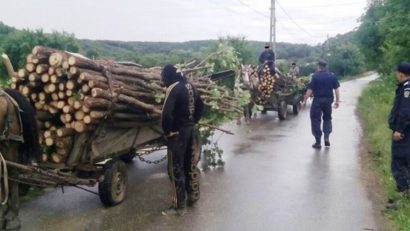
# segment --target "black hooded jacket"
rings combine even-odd
[[[179,131],[183,127],[195,125],[200,119],[203,113],[204,105],[202,100],[194,86],[178,73],[176,73],[176,69],[165,66],[162,75],[162,79],[166,86],[169,87],[176,82],[176,84],[170,91],[163,106],[162,113],[162,128],[166,136],[171,132]]]

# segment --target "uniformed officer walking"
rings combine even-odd
[[[397,66],[396,71],[396,77],[399,83],[397,87],[393,106],[389,118],[389,128],[393,131],[392,138],[392,144],[391,148],[392,152],[391,170],[397,185],[397,191],[403,193],[408,197],[410,194],[409,187],[410,189],[410,63],[404,62]]]
[[[162,127],[164,134],[167,139],[168,153],[168,173],[171,181],[173,197],[173,205],[169,210],[165,211],[165,215],[172,215],[177,214],[182,215],[186,204],[191,205],[199,199],[199,171],[197,164],[200,158],[200,151],[195,151],[194,145],[198,140],[198,131],[195,126],[202,116],[204,105],[202,100],[194,86],[185,79],[177,70],[173,65],[168,64],[163,69],[162,74],[162,80],[167,87],[166,96],[162,111]]]
[[[321,149],[321,138],[324,133],[324,143],[326,147],[330,147],[330,142],[329,137],[332,130],[332,104],[334,103],[334,107],[337,108],[339,107],[340,92],[339,91],[340,84],[333,73],[327,71],[327,62],[321,59],[318,63],[318,71],[313,75],[310,83],[309,83],[307,91],[305,95],[304,100],[302,106],[306,105],[307,99],[313,95],[313,101],[311,107],[310,113],[312,134],[315,138],[315,143],[311,146],[316,149]],[[322,122],[323,117],[323,133],[321,128]],[[333,91],[337,99],[334,101],[334,96]]]

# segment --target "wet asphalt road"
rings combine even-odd
[[[226,165],[223,169],[216,169],[203,172],[201,178],[201,200],[183,217],[162,216],[161,211],[169,206],[169,187],[165,163],[154,166],[135,160],[129,167],[129,186],[126,201],[119,206],[104,209],[97,196],[74,188],[66,188],[64,194],[59,190],[49,190],[42,196],[30,202],[23,204],[21,214],[24,230],[169,230],[266,230],[289,231],[310,230],[314,231],[331,230],[355,231],[360,230],[378,230],[376,219],[361,176],[358,148],[361,131],[360,125],[354,112],[357,99],[362,89],[374,76],[343,83],[341,89],[342,106],[333,112],[334,130],[331,137],[331,148],[317,151],[311,148],[313,141],[310,131],[309,110],[305,109],[297,116],[289,116],[288,121],[279,121],[275,112],[269,112],[265,115],[259,114],[249,125],[250,132],[243,126],[229,125],[225,127],[235,132],[235,136],[224,135],[220,140],[220,145],[224,150]],[[161,157],[164,153],[156,153],[149,157],[153,159]]]

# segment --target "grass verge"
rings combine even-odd
[[[402,231],[410,231],[410,200],[404,198],[395,191],[395,183],[390,171],[391,151],[391,131],[388,127],[387,119],[391,109],[395,90],[395,76],[385,76],[374,81],[363,91],[362,95],[359,99],[358,109],[359,115],[363,124],[363,130],[366,142],[370,145],[368,151],[374,165],[377,170],[380,177],[380,182],[388,198],[395,198],[398,200],[397,209],[388,209],[384,210],[384,214],[390,219],[396,229]]]

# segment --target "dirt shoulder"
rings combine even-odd
[[[386,205],[387,197],[383,188],[380,182],[381,177],[377,171],[374,162],[371,157],[369,150],[368,145],[364,137],[362,135],[359,147],[360,156],[361,174],[361,179],[366,187],[367,196],[371,200],[373,208],[373,213],[378,226],[378,230],[383,231],[390,231],[394,230],[392,223],[385,215],[383,212]]]

